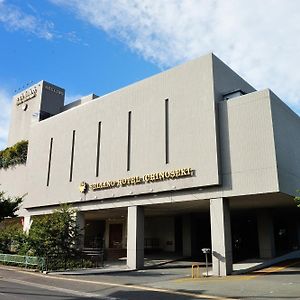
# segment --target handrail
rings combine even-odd
[[[30,256],[26,256],[11,254],[6,254],[0,253],[0,262],[17,264],[24,265],[27,269],[27,266],[36,266],[40,268],[42,270],[44,270],[45,265],[45,261],[44,257]]]

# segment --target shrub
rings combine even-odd
[[[0,169],[2,168],[6,169],[12,166],[18,165],[21,164],[25,164],[27,159],[28,145],[28,141],[24,140],[19,142],[12,146],[0,151]]]
[[[68,257],[75,255],[78,251],[77,250],[78,243],[80,235],[79,230],[76,224],[76,210],[67,205],[61,205],[60,209],[55,210],[51,215],[46,215],[41,217],[35,218],[29,232],[28,243],[33,253],[33,255],[46,257],[58,255]]]
[[[20,248],[24,245],[24,240],[26,240],[26,235],[23,233],[22,226],[19,222],[19,218],[15,218],[5,222],[6,221],[1,222],[0,235],[0,252],[5,253],[19,253]]]

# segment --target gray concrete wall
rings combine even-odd
[[[27,193],[29,192],[28,187],[28,170],[25,165],[19,165],[21,166],[16,166],[11,168],[5,169],[0,169],[0,191],[4,191],[6,193],[5,196],[14,197],[19,197],[24,196],[24,200],[23,204],[27,202],[28,197]],[[18,213],[23,216],[24,215],[28,214],[27,211],[22,208],[23,205],[21,205],[21,208]]]
[[[276,160],[272,123],[269,90],[256,92],[226,101],[220,102],[219,107],[220,132],[223,187],[223,197],[252,194],[274,192],[279,191],[278,185]]]
[[[43,113],[47,113],[54,115],[60,112],[64,104],[64,89],[58,87],[45,81],[41,81],[36,84],[19,93],[13,97],[12,106],[10,127],[8,139],[8,147],[22,140],[28,140],[30,135],[31,125],[37,122],[41,119]],[[28,97],[28,100],[22,99],[25,96],[30,96],[31,92],[36,92],[32,97]]]
[[[242,78],[236,73],[228,66],[217,57],[213,54],[213,71],[214,87],[215,99],[218,101],[222,101],[224,95],[236,90],[242,90],[246,94],[251,93],[257,91],[253,87]]]
[[[300,157],[299,153],[300,145],[300,117],[295,113],[286,105],[273,93],[270,91],[271,100],[272,116],[276,153],[278,172],[280,191],[287,194],[294,196],[300,187]]]
[[[13,97],[11,114],[10,127],[8,138],[8,146],[10,146],[21,140],[28,140],[31,126],[32,122],[37,121],[37,119],[32,115],[40,110],[40,106],[42,90],[42,82],[39,82],[23,92],[19,93]],[[25,93],[31,90],[37,89],[36,96],[23,103],[24,104],[17,105],[17,101],[20,96],[27,94]],[[27,105],[26,111],[24,111],[23,106]]]
[[[273,126],[282,126],[279,122],[275,123],[271,113],[270,94],[268,90],[257,92],[223,63],[212,55],[207,55],[117,91],[90,101],[58,114],[46,120],[32,124],[29,129],[29,150],[27,167],[29,179],[27,186],[28,196],[25,205],[39,213],[49,212],[52,208],[47,206],[67,202],[73,202],[83,210],[97,209],[195,200],[256,194],[273,193],[279,191],[274,139]],[[96,191],[90,191],[85,195],[79,192],[79,184],[83,181],[93,183],[125,178],[189,167],[195,170],[194,176],[190,177]],[[169,99],[169,164],[165,160],[165,99]],[[127,146],[128,114],[131,110],[131,136],[130,169],[127,172]],[[222,94],[240,88],[249,94],[222,102]],[[99,177],[96,176],[98,122],[101,122]],[[73,129],[75,132],[73,175],[70,183],[70,170]],[[47,184],[50,141],[53,137],[53,142],[49,186]],[[8,185],[14,189],[12,184],[6,179]],[[185,192],[184,188],[196,188]],[[17,122],[14,117],[11,122]]]
[[[121,179],[155,172],[168,171],[180,168],[190,167],[195,170],[195,176],[174,180],[169,180],[152,183],[98,191],[94,192],[90,191],[88,197],[103,199],[129,195],[144,194],[153,191],[164,191],[189,187],[210,186],[219,184],[218,158],[215,113],[215,104],[213,95],[212,76],[212,60],[210,55],[178,67],[115,92],[86,103],[34,125],[31,127],[28,163],[29,169],[40,175],[32,177],[30,188],[31,192],[27,207],[39,206],[66,202],[79,201],[82,196],[79,191],[79,184],[83,181],[90,183]],[[165,159],[165,99],[169,99],[169,164]],[[127,135],[128,111],[132,111],[130,168],[127,172]],[[99,177],[96,177],[96,168],[98,124],[101,120],[101,140]],[[50,185],[46,186],[50,138],[53,138],[53,148],[51,166]],[[69,181],[73,129],[76,131],[74,154],[73,177],[72,182]]]

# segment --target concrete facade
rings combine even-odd
[[[189,256],[203,247],[212,246],[212,253],[219,253],[225,258],[217,261],[213,254],[212,259],[216,276],[231,273],[231,247],[238,250],[243,239],[239,231],[230,242],[230,211],[254,212],[257,217],[256,238],[259,245],[261,256],[271,256],[265,251],[274,251],[277,228],[270,227],[270,222],[266,225],[275,236],[266,242],[266,228],[261,216],[261,209],[271,208],[276,215],[276,209],[284,208],[291,214],[299,216],[292,200],[300,180],[300,122],[299,117],[269,90],[257,91],[215,56],[210,54],[103,96],[90,95],[64,107],[64,90],[49,83],[42,81],[14,97],[9,138],[9,146],[22,139],[29,139],[29,148],[26,166],[0,171],[1,188],[13,195],[21,195],[27,193],[21,214],[27,216],[50,213],[60,203],[70,203],[82,213],[83,219],[96,223],[106,248],[112,248],[113,255],[122,255],[127,247],[127,258],[129,266],[141,268],[144,241],[147,249],[181,253]],[[165,230],[158,233],[154,224],[160,224]],[[266,250],[267,243],[274,245]],[[222,244],[216,243],[220,237]],[[216,223],[220,217],[222,222]],[[202,234],[201,228],[206,228]]]
[[[228,199],[220,198],[210,200],[211,231],[212,243],[212,252],[213,274],[220,276],[225,276],[232,272],[232,250],[231,233],[230,212],[229,203]]]

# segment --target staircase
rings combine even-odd
[[[82,252],[85,257],[92,261],[96,264],[96,267],[103,267],[104,261],[104,249],[102,248],[83,248]]]

